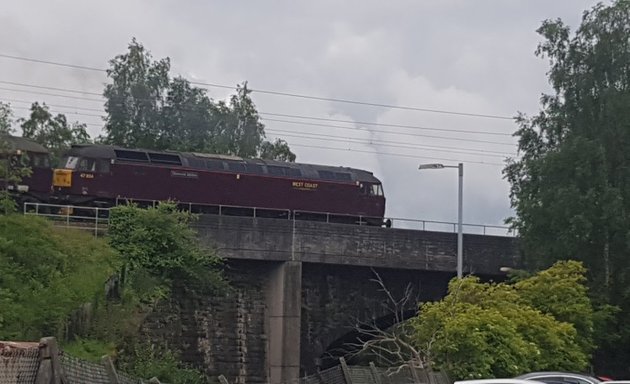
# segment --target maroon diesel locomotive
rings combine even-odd
[[[173,200],[195,212],[272,217],[287,217],[291,215],[304,219],[382,225],[385,207],[385,199],[381,183],[371,172],[352,168],[293,163],[256,159],[245,159],[233,156],[132,149],[111,146],[91,145],[74,145],[61,162],[63,168],[55,169],[53,175],[53,196],[56,201],[63,204],[103,206],[111,206],[123,200],[132,201],[142,204],[156,201]]]

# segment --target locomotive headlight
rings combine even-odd
[[[72,183],[72,170],[64,169],[55,169],[53,173],[53,187],[71,187]]]

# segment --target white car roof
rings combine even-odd
[[[512,379],[506,378],[504,379],[483,379],[469,380],[457,381],[453,384],[537,384],[535,383],[541,384],[545,384],[534,380]]]

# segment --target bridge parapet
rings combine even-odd
[[[451,233],[326,223],[307,221],[207,215],[203,215],[195,225],[202,243],[217,249],[221,257],[229,259],[243,259],[277,261],[294,261],[355,266],[450,272],[456,271],[457,234]],[[510,237],[464,234],[464,272],[485,275],[500,275],[499,267],[520,267],[520,259],[517,238]]]

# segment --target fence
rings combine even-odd
[[[103,233],[107,228],[109,217],[109,208],[87,207],[82,207],[67,205],[47,204],[26,202],[24,205],[24,215],[34,215],[47,218],[58,224],[68,228],[92,230],[96,236]]]
[[[377,367],[372,363],[368,366],[348,366],[343,358],[340,358],[340,365],[321,371],[314,375],[300,379],[300,384],[408,384],[412,383],[435,384],[450,384],[452,383],[448,376],[442,372],[434,372],[429,370],[408,365],[392,368],[387,368]]]
[[[198,214],[211,214],[223,216],[244,216],[258,218],[273,218],[287,220],[305,220],[341,224],[354,224],[363,225],[386,222],[393,228],[428,231],[456,233],[458,224],[453,222],[402,218],[380,218],[365,216],[355,216],[336,213],[278,209],[224,205],[210,205],[204,206],[187,203],[178,203],[179,208]],[[24,214],[36,215],[46,217],[65,227],[91,230],[97,235],[106,230],[109,216],[109,208],[87,207],[79,206],[32,203],[26,202],[24,206]],[[505,226],[463,223],[463,232],[469,234],[501,236],[517,236],[516,232]],[[143,206],[154,206],[160,202],[144,202]],[[121,200],[121,204],[125,202]]]
[[[60,351],[54,338],[44,338],[37,342],[0,342],[0,384],[141,384],[146,382],[116,371],[110,358],[105,356],[100,364],[87,361],[71,356]]]
[[[316,374],[281,384],[453,384],[448,375],[443,372],[436,372],[429,370],[406,365],[398,367],[388,368],[377,367],[372,363],[368,366],[348,366],[344,358],[342,357],[339,365],[320,371]],[[221,375],[218,379],[220,384],[231,384],[225,376]]]
[[[110,358],[105,355],[100,363],[89,362],[63,353],[58,347],[55,338],[48,337],[36,342],[0,342],[0,384],[131,384],[160,383],[155,378],[145,381],[116,371]],[[452,383],[446,374],[406,365],[394,368],[385,368],[377,367],[372,363],[368,366],[348,366],[343,358],[340,358],[340,365],[321,371],[314,375],[298,379],[294,382],[284,384],[407,384],[411,383],[434,384],[448,384]],[[222,384],[230,383],[222,374],[217,380]]]

